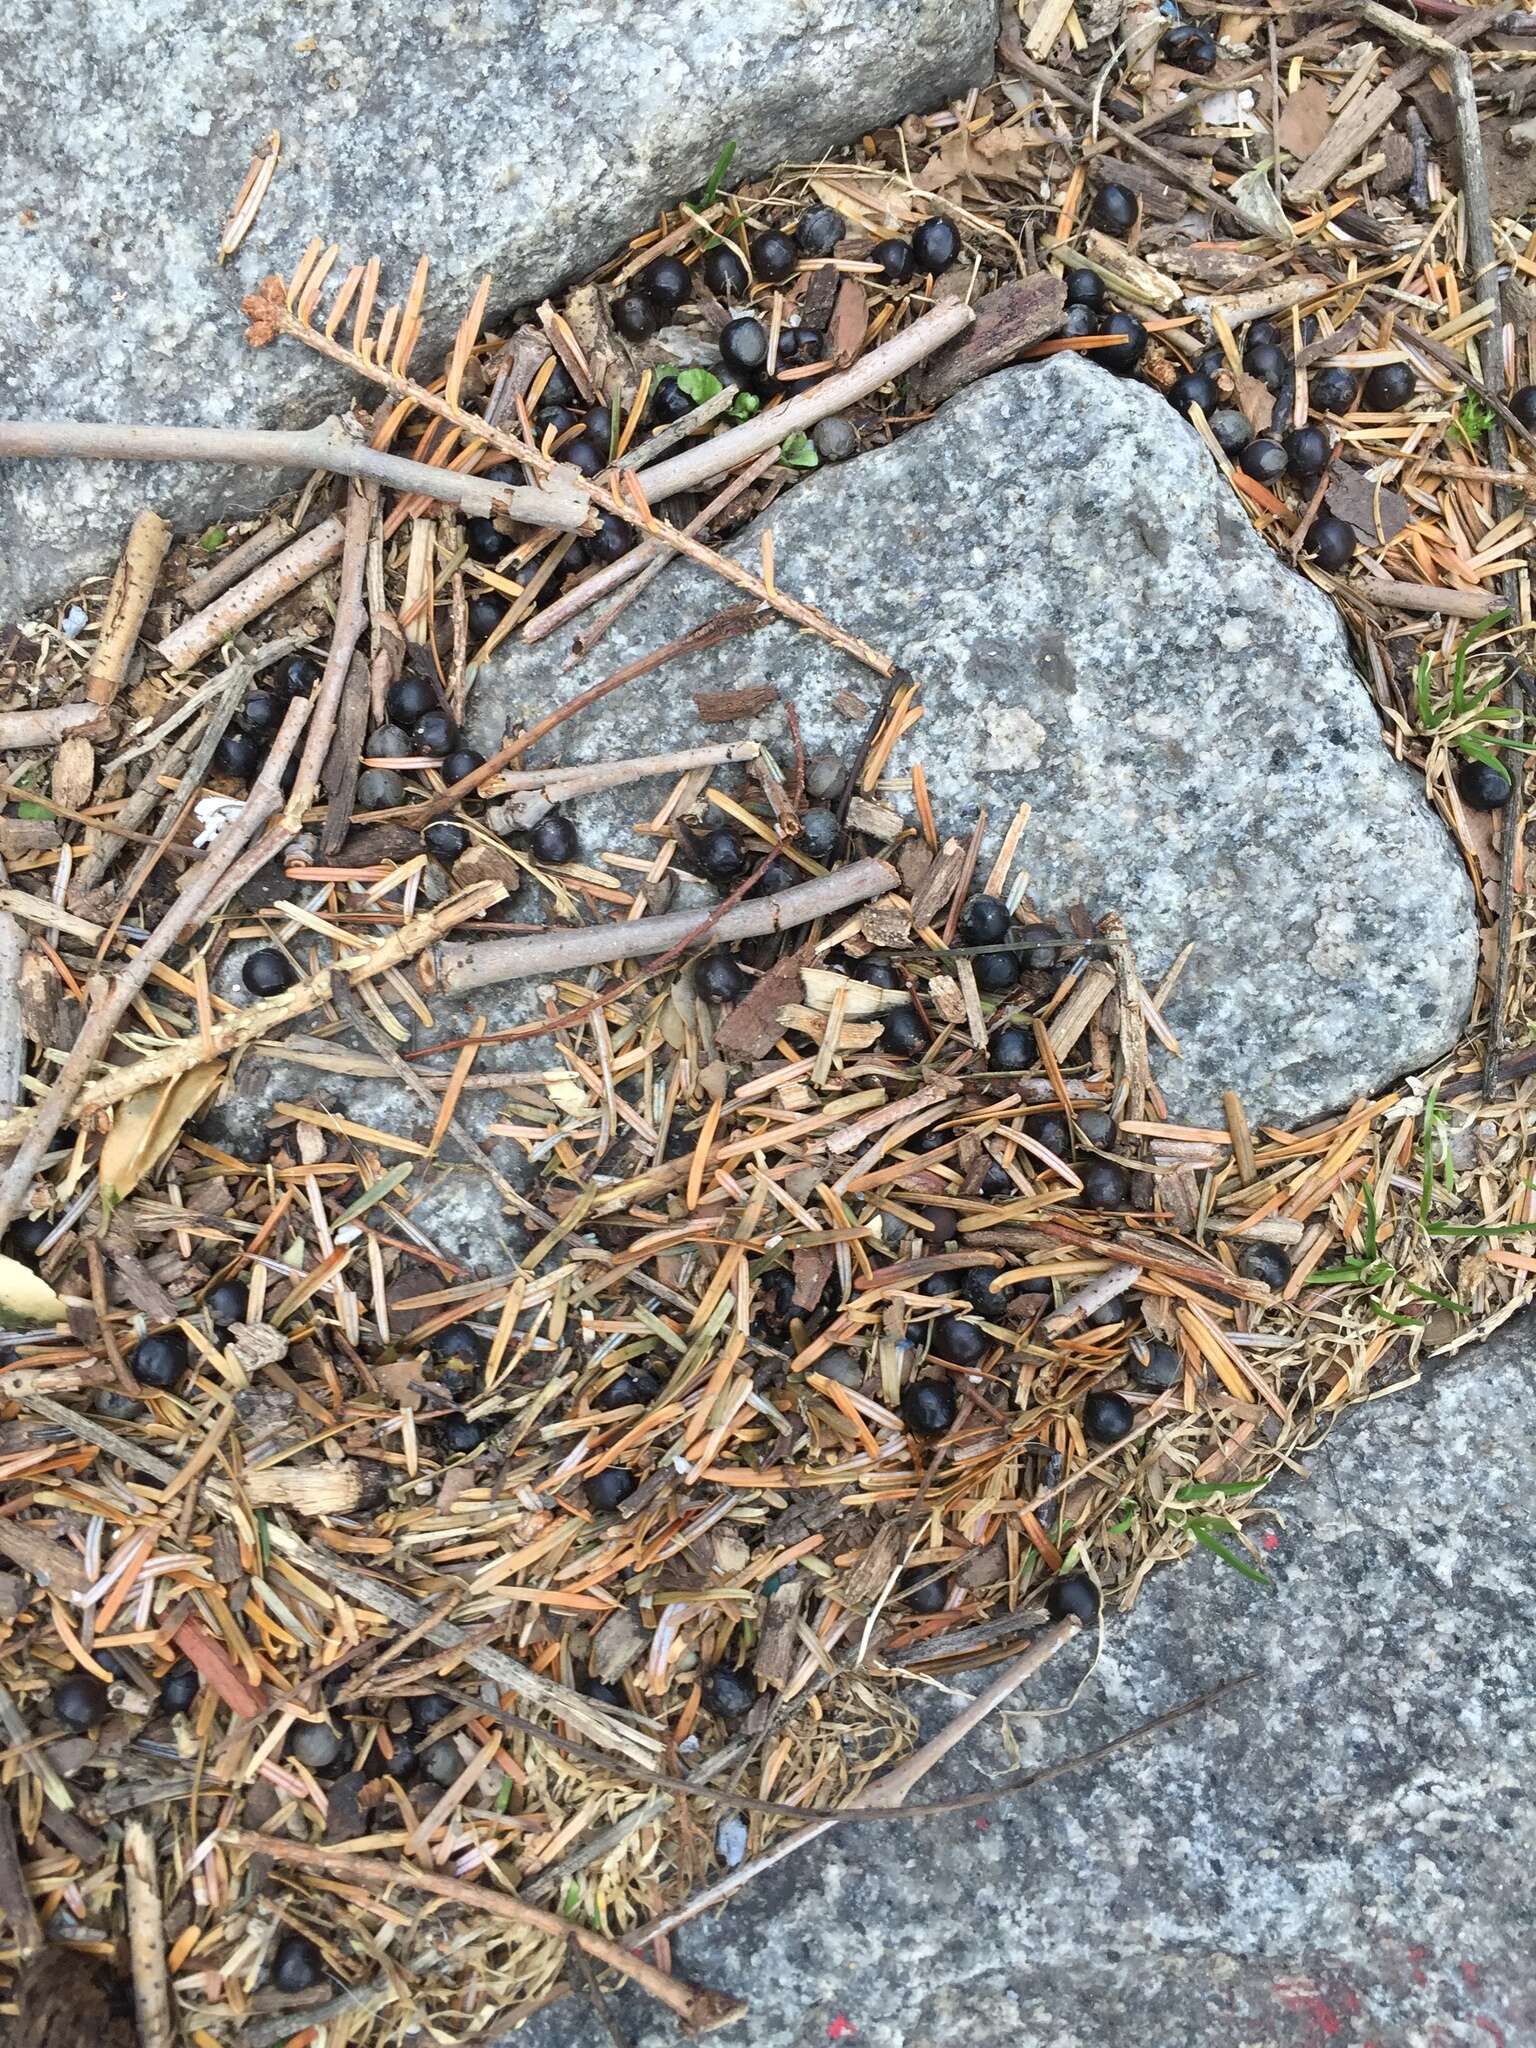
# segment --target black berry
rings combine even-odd
[[[821,806],[813,806],[805,811],[800,820],[799,846],[810,857],[821,862],[827,861],[835,851],[841,830],[835,812]]]
[[[1209,416],[1208,425],[1219,446],[1231,458],[1238,457],[1253,438],[1252,430],[1242,413],[1231,407],[1219,407]]]
[[[446,783],[455,784],[485,765],[485,757],[474,749],[460,747],[450,751],[442,761],[441,773]]]
[[[565,865],[576,859],[579,849],[579,838],[573,822],[559,810],[552,810],[534,827],[530,837],[530,848],[536,859],[547,865]]]
[[[953,222],[941,214],[922,223],[912,236],[912,250],[919,273],[939,274],[951,267],[960,256],[961,238]]]
[[[699,862],[708,878],[717,882],[731,882],[740,878],[747,870],[748,862],[744,847],[736,835],[726,828],[716,828],[703,835],[698,842]]]
[[[1285,448],[1277,441],[1266,436],[1251,440],[1239,456],[1239,466],[1250,478],[1267,484],[1278,480],[1286,470],[1288,459]]]
[[[1075,1572],[1057,1576],[1046,1589],[1045,1605],[1049,1617],[1053,1622],[1071,1618],[1089,1626],[1097,1620],[1101,1604],[1099,1590],[1086,1573]]]
[[[1284,439],[1289,469],[1296,476],[1310,479],[1320,474],[1327,466],[1331,450],[1331,442],[1325,429],[1309,424],[1292,430]]]
[[[614,421],[610,405],[599,403],[589,409],[586,416],[585,433],[590,440],[606,452],[612,452],[614,433]]]
[[[603,563],[616,561],[635,545],[635,533],[623,519],[606,510],[599,513],[599,526],[596,532],[586,537],[584,544],[592,561]]]
[[[942,1435],[954,1422],[958,1407],[957,1396],[951,1383],[946,1379],[927,1378],[913,1381],[902,1392],[900,1405],[904,1421],[913,1434],[924,1436]]]
[[[972,946],[997,944],[1006,937],[1011,922],[1009,909],[999,897],[978,893],[968,899],[958,921],[958,933],[963,943]]]
[[[660,1390],[660,1382],[654,1374],[641,1366],[624,1371],[592,1399],[592,1407],[604,1412],[653,1400]]]
[[[583,1696],[604,1705],[625,1709],[629,1703],[621,1688],[589,1676],[582,1683],[580,1688]]]
[[[296,655],[279,665],[276,674],[276,683],[283,695],[289,699],[306,697],[321,679],[323,672],[320,664],[306,655]]]
[[[706,284],[717,297],[728,300],[740,296],[749,286],[749,274],[745,263],[734,246],[724,241],[716,241],[705,253],[701,266]]]
[[[936,1575],[930,1567],[916,1567],[903,1571],[898,1582],[898,1595],[913,1612],[920,1615],[928,1615],[943,1611],[947,1597],[948,1581],[943,1575]]]
[[[656,257],[640,274],[639,284],[651,299],[668,311],[674,311],[691,297],[692,281],[687,267],[677,256]]]
[[[1196,405],[1208,417],[1215,409],[1220,396],[1217,385],[1210,375],[1197,370],[1179,377],[1169,388],[1167,396],[1176,409],[1186,418]]]
[[[1100,314],[1098,309],[1089,304],[1067,304],[1060,332],[1067,338],[1080,338],[1099,334],[1100,328]]]
[[[159,1704],[162,1711],[168,1714],[185,1713],[191,1708],[200,1689],[201,1680],[198,1672],[188,1659],[179,1659],[161,1679],[159,1687]]]
[[[465,520],[466,549],[470,559],[480,564],[495,564],[511,546],[511,540],[501,532],[489,516],[473,516]]]
[[[448,820],[436,820],[425,828],[423,838],[427,850],[444,863],[451,864],[465,851],[469,843],[469,835],[464,828]]]
[[[364,750],[366,757],[377,759],[394,759],[409,756],[412,750],[411,736],[398,725],[386,724],[377,728],[367,737]]]
[[[1365,409],[1375,412],[1393,411],[1409,402],[1416,388],[1415,374],[1406,363],[1396,362],[1375,368],[1368,374],[1364,389]]]
[[[580,416],[567,405],[544,405],[534,416],[536,434],[541,446],[546,446],[581,425]]]
[[[226,731],[219,743],[215,757],[215,764],[220,773],[248,783],[253,780],[259,771],[263,757],[263,750],[259,741],[250,733],[238,730]]]
[[[989,1348],[989,1340],[978,1326],[958,1316],[948,1315],[938,1319],[933,1328],[932,1349],[934,1355],[958,1367],[971,1367],[978,1364]]]
[[[920,1055],[926,1044],[926,1036],[916,1011],[909,1006],[886,1013],[882,1029],[881,1043],[886,1051],[898,1057],[914,1058]]]
[[[427,712],[414,726],[411,734],[414,750],[421,754],[440,756],[445,754],[451,749],[457,736],[457,727],[446,712],[434,709]]]
[[[744,995],[749,985],[747,978],[735,961],[726,953],[715,953],[706,957],[695,970],[695,984],[701,994],[709,1001],[720,1004],[734,1003]]]
[[[1457,789],[1463,803],[1473,810],[1490,811],[1501,809],[1508,799],[1512,787],[1511,778],[1503,768],[1472,758],[1464,758],[1457,762],[1454,772]]]
[[[1116,183],[1109,183],[1100,188],[1093,203],[1092,212],[1095,223],[1102,229],[1113,234],[1123,234],[1134,226],[1137,216],[1137,202],[1133,193],[1124,186]]]
[[[186,1338],[180,1330],[173,1328],[144,1338],[134,1349],[129,1361],[133,1376],[143,1385],[162,1390],[172,1389],[188,1369],[189,1357]]]
[[[585,1492],[588,1503],[594,1510],[603,1511],[615,1508],[635,1491],[638,1483],[633,1474],[623,1467],[610,1466],[595,1475],[585,1483]]]
[[[1148,1391],[1165,1391],[1182,1383],[1183,1367],[1177,1351],[1169,1344],[1158,1341],[1143,1341],[1138,1357],[1133,1346],[1131,1370],[1137,1385]]]
[[[753,272],[761,282],[778,283],[792,276],[798,265],[798,255],[795,245],[788,236],[776,231],[765,231],[752,239],[749,248]]]
[[[877,243],[870,252],[870,259],[880,266],[884,280],[893,284],[905,283],[913,276],[915,268],[913,252],[910,243],[897,238],[889,238]]]
[[[580,402],[580,391],[558,356],[546,359],[551,365],[549,374],[542,388],[539,402],[541,406],[572,406]]]
[[[1238,1257],[1238,1269],[1245,1277],[1278,1291],[1284,1288],[1290,1279],[1292,1270],[1290,1259],[1280,1247],[1260,1240],[1252,1243],[1243,1248]]]
[[[451,1455],[465,1455],[480,1447],[486,1433],[482,1424],[466,1416],[456,1413],[445,1418],[439,1427],[439,1440],[444,1453]]]
[[[263,947],[250,952],[242,962],[241,975],[247,991],[260,998],[277,995],[294,985],[298,978],[296,971],[283,953],[273,947]]]
[[[1163,56],[1171,63],[1182,69],[1203,75],[1209,73],[1218,58],[1216,44],[1207,31],[1193,23],[1178,23],[1164,36],[1161,47]]]
[[[1088,1394],[1084,1402],[1082,1419],[1085,1434],[1095,1442],[1107,1444],[1122,1440],[1135,1426],[1135,1411],[1131,1404],[1118,1394],[1096,1390]]]
[[[285,701],[275,693],[256,692],[246,698],[241,710],[241,721],[249,732],[269,735],[276,732],[281,723],[286,710]]]
[[[1354,529],[1345,521],[1331,514],[1323,514],[1315,520],[1307,535],[1307,548],[1322,569],[1333,571],[1343,568],[1356,553],[1357,539]]]
[[[978,987],[984,993],[993,994],[1005,993],[1016,986],[1022,970],[1019,956],[1009,948],[977,954],[971,962]]]
[[[1021,1070],[1031,1066],[1036,1050],[1034,1035],[1021,1024],[1011,1023],[1001,1027],[993,1034],[989,1043],[989,1063],[993,1068],[1003,1070]]]
[[[646,292],[629,291],[611,303],[610,313],[615,329],[627,340],[638,343],[647,340],[656,334],[661,324],[662,310]]]
[[[19,1218],[5,1235],[11,1249],[25,1258],[34,1257],[55,1227],[54,1219],[44,1216]]]
[[[739,1720],[748,1713],[758,1697],[756,1686],[748,1675],[736,1667],[715,1664],[704,1672],[702,1682],[702,1694],[706,1709],[725,1721]]]
[[[272,1966],[271,1981],[275,1989],[287,1993],[299,1993],[313,1988],[322,1979],[323,1967],[320,1952],[314,1943],[300,1935],[291,1933],[284,1936],[277,1947]]]
[[[1261,383],[1269,393],[1277,392],[1286,373],[1287,361],[1283,352],[1277,345],[1269,343],[1255,343],[1251,341],[1243,357],[1243,367],[1247,374]]]
[[[718,344],[722,361],[734,375],[755,377],[766,367],[768,352],[768,332],[762,322],[750,315],[743,315],[729,322],[720,334]]]
[[[584,478],[594,478],[607,466],[608,456],[606,448],[600,448],[584,434],[565,445],[560,451],[561,459],[571,464]]]
[[[1314,410],[1337,415],[1347,412],[1354,402],[1357,390],[1357,381],[1354,375],[1342,366],[1328,366],[1311,373],[1308,385],[1309,404]]]
[[[897,990],[903,986],[900,975],[889,959],[879,955],[871,955],[854,965],[852,972],[855,977],[870,985],[889,990]]]
[[[1082,1166],[1083,1200],[1087,1206],[1098,1209],[1123,1208],[1129,1200],[1130,1182],[1125,1169],[1111,1160],[1091,1159]]]
[[[478,644],[488,639],[506,615],[508,606],[504,599],[492,592],[482,592],[469,601],[467,609],[467,627],[471,643]]]
[[[401,727],[410,728],[425,714],[439,705],[436,688],[422,676],[403,675],[390,685],[386,694],[386,709],[392,722]]]
[[[1093,351],[1094,359],[1116,374],[1126,374],[1135,369],[1143,354],[1147,343],[1146,329],[1134,315],[1117,311],[1103,322],[1100,333],[1118,337],[1116,345]]]
[[[1283,338],[1281,330],[1275,322],[1267,319],[1257,319],[1250,323],[1246,330],[1244,344],[1245,348],[1260,344],[1280,346]]]
[[[249,1306],[248,1288],[237,1280],[226,1280],[214,1287],[205,1298],[205,1305],[215,1325],[226,1328],[246,1318]]]
[[[795,238],[802,252],[807,256],[820,257],[830,255],[846,232],[846,225],[840,213],[830,206],[822,205],[810,208],[795,229]]]
[[[652,420],[660,424],[670,424],[683,417],[694,408],[695,403],[674,376],[665,378],[659,383],[650,402],[649,413]]]
[[[1041,1145],[1062,1159],[1070,1157],[1072,1146],[1070,1127],[1065,1117],[1056,1113],[1048,1113],[1029,1127],[1031,1136]]]
[[[1096,272],[1085,267],[1071,269],[1066,281],[1066,302],[1068,306],[1081,306],[1097,309],[1103,306],[1106,293],[1104,281]]]
[[[477,1332],[469,1324],[455,1323],[435,1332],[427,1340],[427,1347],[435,1359],[446,1361],[457,1361],[478,1369],[486,1361],[487,1347]]]
[[[1512,392],[1508,401],[1509,409],[1520,424],[1528,433],[1536,434],[1536,385],[1525,385]]]
[[[80,1730],[88,1729],[100,1720],[108,1708],[108,1688],[102,1680],[92,1674],[74,1673],[60,1684],[53,1693],[52,1704],[55,1716],[68,1726]]]

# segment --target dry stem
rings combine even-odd
[[[135,519],[113,581],[93,658],[85,676],[88,701],[101,708],[114,703],[144,619],[173,533],[168,524],[151,510],[145,510]],[[0,454],[4,453],[7,433],[15,430],[0,421]]]

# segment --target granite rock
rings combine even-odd
[[[224,11],[181,0],[130,0],[82,11],[56,0],[16,0],[0,27],[7,118],[0,126],[0,267],[8,282],[0,333],[0,389],[7,414],[251,427],[304,425],[349,395],[334,370],[290,344],[253,354],[243,342],[239,300],[267,272],[289,273],[311,235],[334,236],[346,260],[379,255],[385,292],[403,293],[419,253],[434,262],[424,359],[457,321],[486,268],[497,280],[493,309],[528,302],[596,261],[705,179],[726,140],[738,141],[733,177],[819,156],[876,124],[945,102],[985,79],[997,20],[996,0],[794,0],[742,10],[675,0],[476,0],[428,11],[401,0],[338,0],[316,11],[267,0]],[[277,487],[271,473],[37,463],[7,470],[0,496],[0,621],[41,603],[114,557],[132,515],[149,501],[184,529],[258,509]],[[214,249],[253,154],[278,129],[282,160],[253,230],[235,260],[220,270]]]
[[[971,1791],[1008,1772],[1063,1761],[1217,1683],[1253,1671],[1256,1681],[1167,1733],[1029,1796],[943,1818],[842,1830],[760,1877],[730,1907],[673,1935],[673,1968],[750,2001],[749,2019],[720,2035],[722,2048],[957,2048],[1495,2048],[1536,2039],[1536,1817],[1529,1794],[1536,1752],[1529,1706],[1536,1656],[1527,1615],[1536,1544],[1525,1500],[1536,1435],[1529,1315],[1404,1394],[1347,1417],[1253,1527],[1274,1589],[1257,1588],[1204,1554],[1151,1580],[1131,1614],[1112,1617],[1095,1671],[1085,1643],[1026,1694],[1031,1708],[1058,1708],[1083,1684],[1070,1716],[1009,1714],[1012,1749],[995,1722],[924,1784],[925,1798]],[[589,2003],[573,1997],[515,2035],[516,2048],[576,2048],[599,2032]],[[667,2048],[678,2036],[654,2006],[621,1992],[612,2012],[636,2048]],[[929,1734],[958,1703],[913,1695]]]
[[[921,761],[941,831],[965,834],[985,804],[993,842],[1022,801],[1033,808],[1018,854],[1042,912],[1120,910],[1151,984],[1191,940],[1195,947],[1168,1012],[1184,1058],[1155,1060],[1175,1119],[1218,1120],[1221,1090],[1237,1088],[1253,1118],[1307,1119],[1437,1057],[1453,1044],[1470,1006],[1478,953],[1466,871],[1412,773],[1391,760],[1335,607],[1257,537],[1196,435],[1150,388],[1065,356],[984,379],[890,447],[812,476],[770,512],[778,581],[907,666],[923,685],[924,717],[890,764],[900,809],[912,761]],[[821,642],[780,625],[672,663],[561,728],[566,760],[606,759],[696,741],[695,691],[769,683],[796,706],[807,749],[853,750],[866,714],[839,708],[840,692],[878,704],[879,681]],[[728,592],[700,569],[677,567],[632,605],[573,680],[561,636],[492,659],[472,700],[478,744],[489,750],[508,723],[561,703],[584,676],[613,670],[720,608]],[[636,807],[583,805],[590,843],[615,845]],[[782,704],[750,723],[716,728],[720,737],[752,732],[788,757]],[[756,564],[762,521],[733,545]]]

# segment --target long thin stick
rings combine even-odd
[[[206,604],[159,643],[158,651],[174,671],[188,668],[258,615],[309,580],[341,553],[344,526],[340,517],[330,517],[308,531],[212,603]]]
[[[284,824],[293,835],[299,831],[305,813],[318,793],[323,766],[330,747],[350,663],[367,620],[363,594],[372,507],[377,489],[354,482],[348,488],[339,597],[326,664],[316,695],[316,710],[307,732],[294,786],[284,809]]]
[[[145,617],[173,533],[168,524],[150,509],[135,518],[113,581],[95,650],[85,678],[88,702],[99,707],[109,707],[116,698]],[[0,451],[8,423],[0,422]]]
[[[691,2030],[705,2031],[731,2023],[747,2010],[741,2001],[706,1988],[689,1985],[637,1957],[628,1949],[576,1923],[503,1894],[490,1886],[459,1880],[406,1863],[348,1854],[336,1845],[292,1842],[275,1835],[227,1829],[219,1837],[226,1845],[283,1863],[323,1871],[332,1878],[342,1876],[385,1893],[398,1885],[450,1900],[481,1914],[577,1943],[589,1956],[624,1975],[672,2010]]]
[[[119,425],[68,420],[17,422],[0,420],[0,458],[25,459],[50,458],[187,462],[329,471],[454,505],[470,516],[488,516],[499,511],[518,523],[579,533],[590,519],[584,491],[562,475],[550,487],[514,486],[384,453],[352,438],[339,418],[332,417],[313,429],[289,431]]]
[[[443,948],[438,960],[438,985],[455,995],[487,985],[540,975],[561,974],[679,947],[710,924],[710,913],[689,909],[623,923],[612,923],[478,945]],[[897,872],[883,860],[867,859],[763,899],[742,903],[714,921],[709,935],[723,944],[780,932],[841,911],[898,886]]]
[[[122,1873],[128,1931],[131,1972],[141,2048],[173,2048],[174,2034],[164,1944],[164,1925],[152,1834],[146,1822],[135,1818],[125,1824],[122,1848]]]
[[[976,315],[970,306],[958,301],[932,309],[893,337],[879,344],[847,369],[822,378],[795,397],[648,469],[645,487],[654,501],[684,490],[693,489],[781,445],[787,437],[868,396],[901,375],[974,324]]]

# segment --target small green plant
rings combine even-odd
[[[1264,1483],[1258,1480],[1207,1484],[1191,1481],[1176,1488],[1164,1505],[1163,1513],[1171,1528],[1190,1534],[1194,1541],[1228,1567],[1252,1582],[1270,1590],[1273,1582],[1261,1568],[1230,1548],[1230,1541],[1241,1537],[1237,1525],[1227,1516],[1206,1512],[1204,1505],[1251,1493]]]
[[[713,203],[727,175],[738,148],[737,140],[731,139],[724,145],[706,182],[700,193],[698,203],[701,210],[706,209]]]
[[[678,386],[697,406],[719,394],[723,387],[719,379],[711,372],[703,367],[692,366],[678,370],[675,374],[675,380]]]
[[[779,450],[780,458],[785,464],[795,468],[812,469],[819,465],[819,456],[809,437],[803,432],[795,432],[786,437]]]
[[[1502,672],[1481,688],[1473,689],[1468,686],[1468,660],[1476,644],[1499,627],[1510,615],[1505,607],[1470,628],[1457,643],[1452,656],[1450,698],[1437,707],[1432,686],[1433,663],[1429,654],[1422,655],[1415,673],[1416,701],[1420,730],[1426,735],[1443,734],[1447,744],[1466,756],[1503,771],[1497,748],[1519,752],[1533,752],[1532,745],[1515,739],[1505,728],[1520,724],[1520,713],[1491,701],[1504,682]]]
[[[1311,1286],[1346,1285],[1369,1291],[1371,1311],[1395,1327],[1418,1329],[1421,1323],[1390,1310],[1382,1297],[1385,1289],[1392,1284],[1413,1298],[1462,1316],[1466,1311],[1460,1302],[1422,1287],[1404,1277],[1393,1262],[1382,1253],[1379,1240],[1379,1216],[1374,1188],[1367,1182],[1361,1187],[1365,1218],[1361,1253],[1348,1257],[1337,1266],[1312,1273],[1306,1284]],[[1440,1234],[1433,1225],[1429,1226],[1430,1235]]]
[[[1496,417],[1494,410],[1475,394],[1469,394],[1462,402],[1450,426],[1448,438],[1461,441],[1470,453],[1477,453],[1477,447]]]
[[[199,538],[196,545],[207,552],[212,552],[224,545],[228,537],[227,529],[213,524]]]
[[[745,420],[751,418],[760,410],[761,399],[753,393],[738,391],[729,409],[729,416],[738,420]]]

